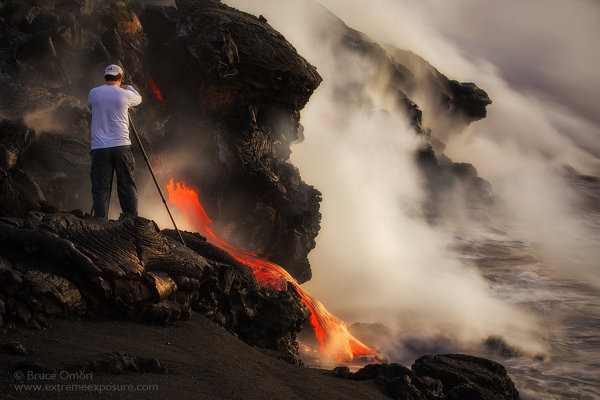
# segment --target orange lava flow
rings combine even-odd
[[[163,98],[161,93],[159,89],[155,83],[152,77],[153,76],[150,76],[148,82],[149,85],[151,90],[155,93],[156,97],[161,101],[163,101]]]
[[[209,226],[212,222],[206,213],[198,198],[198,192],[182,183],[174,184],[173,177],[167,186],[169,202],[177,206],[191,225],[212,244],[227,252],[236,259],[252,268],[255,276],[262,286],[277,290],[286,290],[288,284],[293,285],[301,297],[303,302],[311,312],[310,321],[319,344],[319,351],[324,355],[339,362],[348,362],[353,360],[354,356],[372,356],[375,361],[376,352],[351,335],[348,330],[347,324],[330,313],[321,302],[313,297],[301,288],[292,276],[281,267],[245,250],[240,250],[227,243],[218,237]]]

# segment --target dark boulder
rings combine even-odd
[[[411,368],[415,374],[421,377],[425,376],[442,382],[444,393],[448,398],[456,399],[460,398],[469,399],[490,399],[494,398],[512,400],[520,399],[519,394],[513,382],[508,375],[505,368],[500,364],[490,360],[472,356],[459,354],[449,354],[447,355],[427,355],[417,359]]]
[[[79,291],[75,285],[67,279],[52,273],[34,270],[30,270],[23,274],[24,285],[31,291],[32,297],[39,301],[35,305],[36,311],[42,312],[47,315],[60,315],[64,316],[73,315],[83,315],[85,312],[85,304]]]
[[[390,364],[371,364],[364,367],[357,371],[352,377],[352,379],[359,380],[365,380],[370,379],[375,380],[385,394],[392,398],[397,399],[426,400],[436,399],[441,393],[439,386],[428,380],[422,380],[409,369],[399,364],[394,363]]]
[[[352,372],[351,374],[349,367],[345,366],[338,366],[340,367],[335,367],[332,372],[333,372],[334,376],[341,378],[352,378],[353,374]]]
[[[385,394],[394,399],[429,400],[488,400],[493,399],[516,400],[520,398],[517,389],[503,366],[493,361],[477,357],[458,354],[427,355],[417,359],[410,369],[398,364],[369,364],[353,374],[342,374],[338,371],[334,371],[334,375],[359,380],[374,379]]]

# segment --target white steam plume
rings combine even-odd
[[[293,161],[301,170],[304,179],[323,192],[323,221],[316,248],[311,254],[314,276],[307,288],[342,317],[351,320],[386,322],[407,332],[425,332],[450,335],[457,339],[472,341],[494,334],[505,336],[509,341],[533,351],[542,350],[535,342],[537,325],[534,318],[494,297],[476,270],[458,261],[447,248],[453,243],[450,235],[425,223],[419,211],[424,197],[418,172],[412,158],[419,143],[401,113],[383,100],[375,90],[360,92],[374,107],[361,107],[341,100],[334,90],[358,79],[367,66],[341,50],[332,48],[328,38],[315,35],[322,27],[313,25],[321,20],[310,13],[315,8],[302,1],[270,1],[228,0],[228,4],[251,13],[264,15],[272,26],[283,34],[309,62],[316,66],[324,81],[301,114],[307,140],[294,148]],[[467,132],[451,137],[447,153],[457,161],[474,163],[485,178],[491,181],[507,209],[516,215],[520,233],[536,243],[545,243],[548,222],[560,223],[571,228],[569,234],[585,232],[569,212],[571,198],[565,182],[557,176],[557,169],[566,163],[582,170],[594,167],[595,157],[574,144],[572,138],[559,130],[557,119],[568,125],[595,129],[594,124],[570,108],[546,101],[547,97],[516,91],[500,74],[498,66],[482,58],[470,61],[469,54],[437,32],[422,3],[379,0],[372,2],[322,0],[323,4],[358,29],[380,42],[411,50],[424,57],[452,79],[474,81],[487,90],[494,102],[488,119],[473,125]],[[340,70],[332,59],[348,56],[347,68]],[[560,118],[549,118],[545,109],[564,110]],[[424,126],[435,125],[436,116],[424,114]],[[577,270],[589,276],[591,266],[584,261]],[[535,204],[527,200],[537,197],[541,190],[546,195]],[[505,121],[511,121],[510,133],[505,131]],[[524,183],[510,179],[516,176],[522,178]],[[377,112],[380,107],[393,113]]]

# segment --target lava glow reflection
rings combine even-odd
[[[320,301],[314,298],[301,288],[295,280],[283,268],[252,253],[238,249],[218,238],[209,226],[212,222],[206,213],[198,198],[198,192],[182,183],[175,184],[172,178],[167,186],[169,197],[169,202],[177,206],[191,225],[212,244],[226,251],[237,260],[251,267],[256,278],[263,287],[279,290],[286,290],[288,284],[293,285],[302,298],[303,303],[308,307],[311,312],[310,323],[314,329],[315,335],[318,340],[320,353],[339,362],[350,362],[356,355],[365,356],[370,356],[375,360],[375,352],[350,334],[347,328],[347,324],[330,313]]]

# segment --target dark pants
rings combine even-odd
[[[137,191],[133,175],[135,164],[134,158],[131,150],[131,146],[120,146],[108,148],[96,149],[91,151],[92,159],[91,173],[93,208],[94,216],[101,218],[107,219],[113,176],[113,171],[116,171],[118,196],[122,211],[132,215],[137,216]]]

